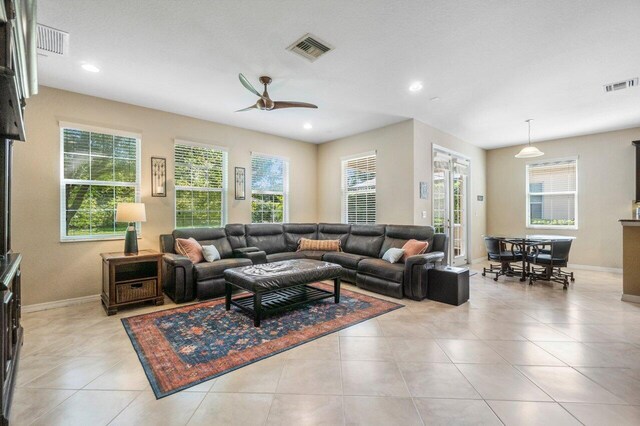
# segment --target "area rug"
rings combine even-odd
[[[335,304],[331,298],[315,302],[263,319],[260,328],[253,327],[253,319],[235,307],[227,312],[224,306],[224,298],[122,319],[123,324],[137,353],[154,393],[158,399],[198,384],[342,329],[402,307],[401,305],[351,291],[342,289],[340,304]],[[317,282],[314,286],[332,291],[333,286]]]

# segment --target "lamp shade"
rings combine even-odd
[[[146,214],[145,207],[144,203],[118,203],[116,213],[116,222],[146,222]]]
[[[519,152],[519,153],[514,156],[517,158],[529,158],[538,157],[544,155],[544,153],[534,146],[529,145],[525,147]]]

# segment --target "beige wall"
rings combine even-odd
[[[477,201],[477,195],[486,196],[486,150],[477,147],[419,121],[414,120],[414,160],[413,164],[414,170],[414,224],[432,225],[432,158],[433,144],[442,147],[467,157],[470,161],[470,173],[469,216],[470,220],[469,239],[470,255],[467,262],[486,257],[482,238],[486,231],[486,201]],[[420,199],[418,193],[419,181],[425,181],[429,183],[429,199]],[[422,212],[426,212],[426,218],[422,218]]]
[[[622,268],[622,227],[617,220],[631,217],[632,201],[635,196],[635,148],[631,146],[631,141],[640,139],[640,128],[631,129],[549,141],[534,144],[545,153],[544,159],[578,156],[578,230],[547,230],[526,228],[525,160],[513,158],[522,147],[510,147],[488,151],[487,157],[488,197],[487,230],[489,234],[509,235],[538,234],[552,234],[571,235],[576,237],[569,259],[571,264],[616,268]]]
[[[147,222],[142,225],[142,238],[139,242],[140,248],[158,249],[158,234],[170,232],[174,227],[173,169],[173,146],[175,138],[227,147],[229,152],[228,173],[228,222],[250,223],[250,201],[233,201],[233,172],[235,165],[247,168],[247,178],[250,179],[250,151],[287,156],[290,162],[290,175],[289,220],[295,222],[316,222],[316,186],[317,146],[275,136],[69,92],[41,87],[40,94],[30,99],[26,111],[27,143],[16,143],[14,155],[13,230],[13,249],[23,254],[23,300],[25,305],[99,294],[101,280],[99,252],[122,251],[123,241],[71,242],[60,243],[60,160],[59,121],[64,121],[142,133],[142,174],[141,187],[142,201],[146,204]],[[169,194],[166,198],[154,198],[150,196],[150,156],[167,157]]]
[[[431,193],[432,171],[431,160],[433,143],[470,157],[472,163],[470,216],[471,220],[471,260],[485,255],[481,237],[485,232],[485,203],[475,202],[476,195],[484,195],[486,187],[485,166],[485,150],[474,146],[416,120],[407,120],[400,123],[319,145],[318,158],[318,217],[321,222],[341,222],[341,158],[374,150],[377,150],[377,186],[376,190],[377,212],[377,222],[382,223],[431,225]],[[429,199],[424,200],[419,198],[419,181],[429,182]],[[426,212],[426,218],[422,217],[422,211]]]
[[[413,224],[413,189],[410,184],[413,180],[413,123],[411,119],[402,122],[367,132],[329,142],[319,145],[318,154],[318,220],[324,222],[342,222],[341,211],[342,207],[341,180],[341,161],[345,157],[377,150],[377,158],[376,183],[377,223]]]

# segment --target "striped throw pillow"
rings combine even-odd
[[[341,245],[340,240],[316,240],[301,238],[299,241],[297,251],[341,251]]]

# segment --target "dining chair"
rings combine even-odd
[[[545,241],[530,245],[527,255],[527,261],[530,267],[529,276],[529,283],[533,285],[533,281],[542,280],[562,283],[565,290],[570,282],[574,282],[575,280],[573,272],[566,272],[561,269],[567,267],[572,241],[572,239],[561,240]]]
[[[486,276],[487,273],[495,275],[494,281],[498,281],[498,277],[502,275],[511,277],[522,275],[522,266],[513,264],[524,261],[522,252],[518,250],[519,247],[515,244],[501,238],[491,237],[485,237],[484,241],[487,253],[487,257],[489,261],[489,268],[483,268],[482,276]],[[497,265],[490,262],[499,262]]]

